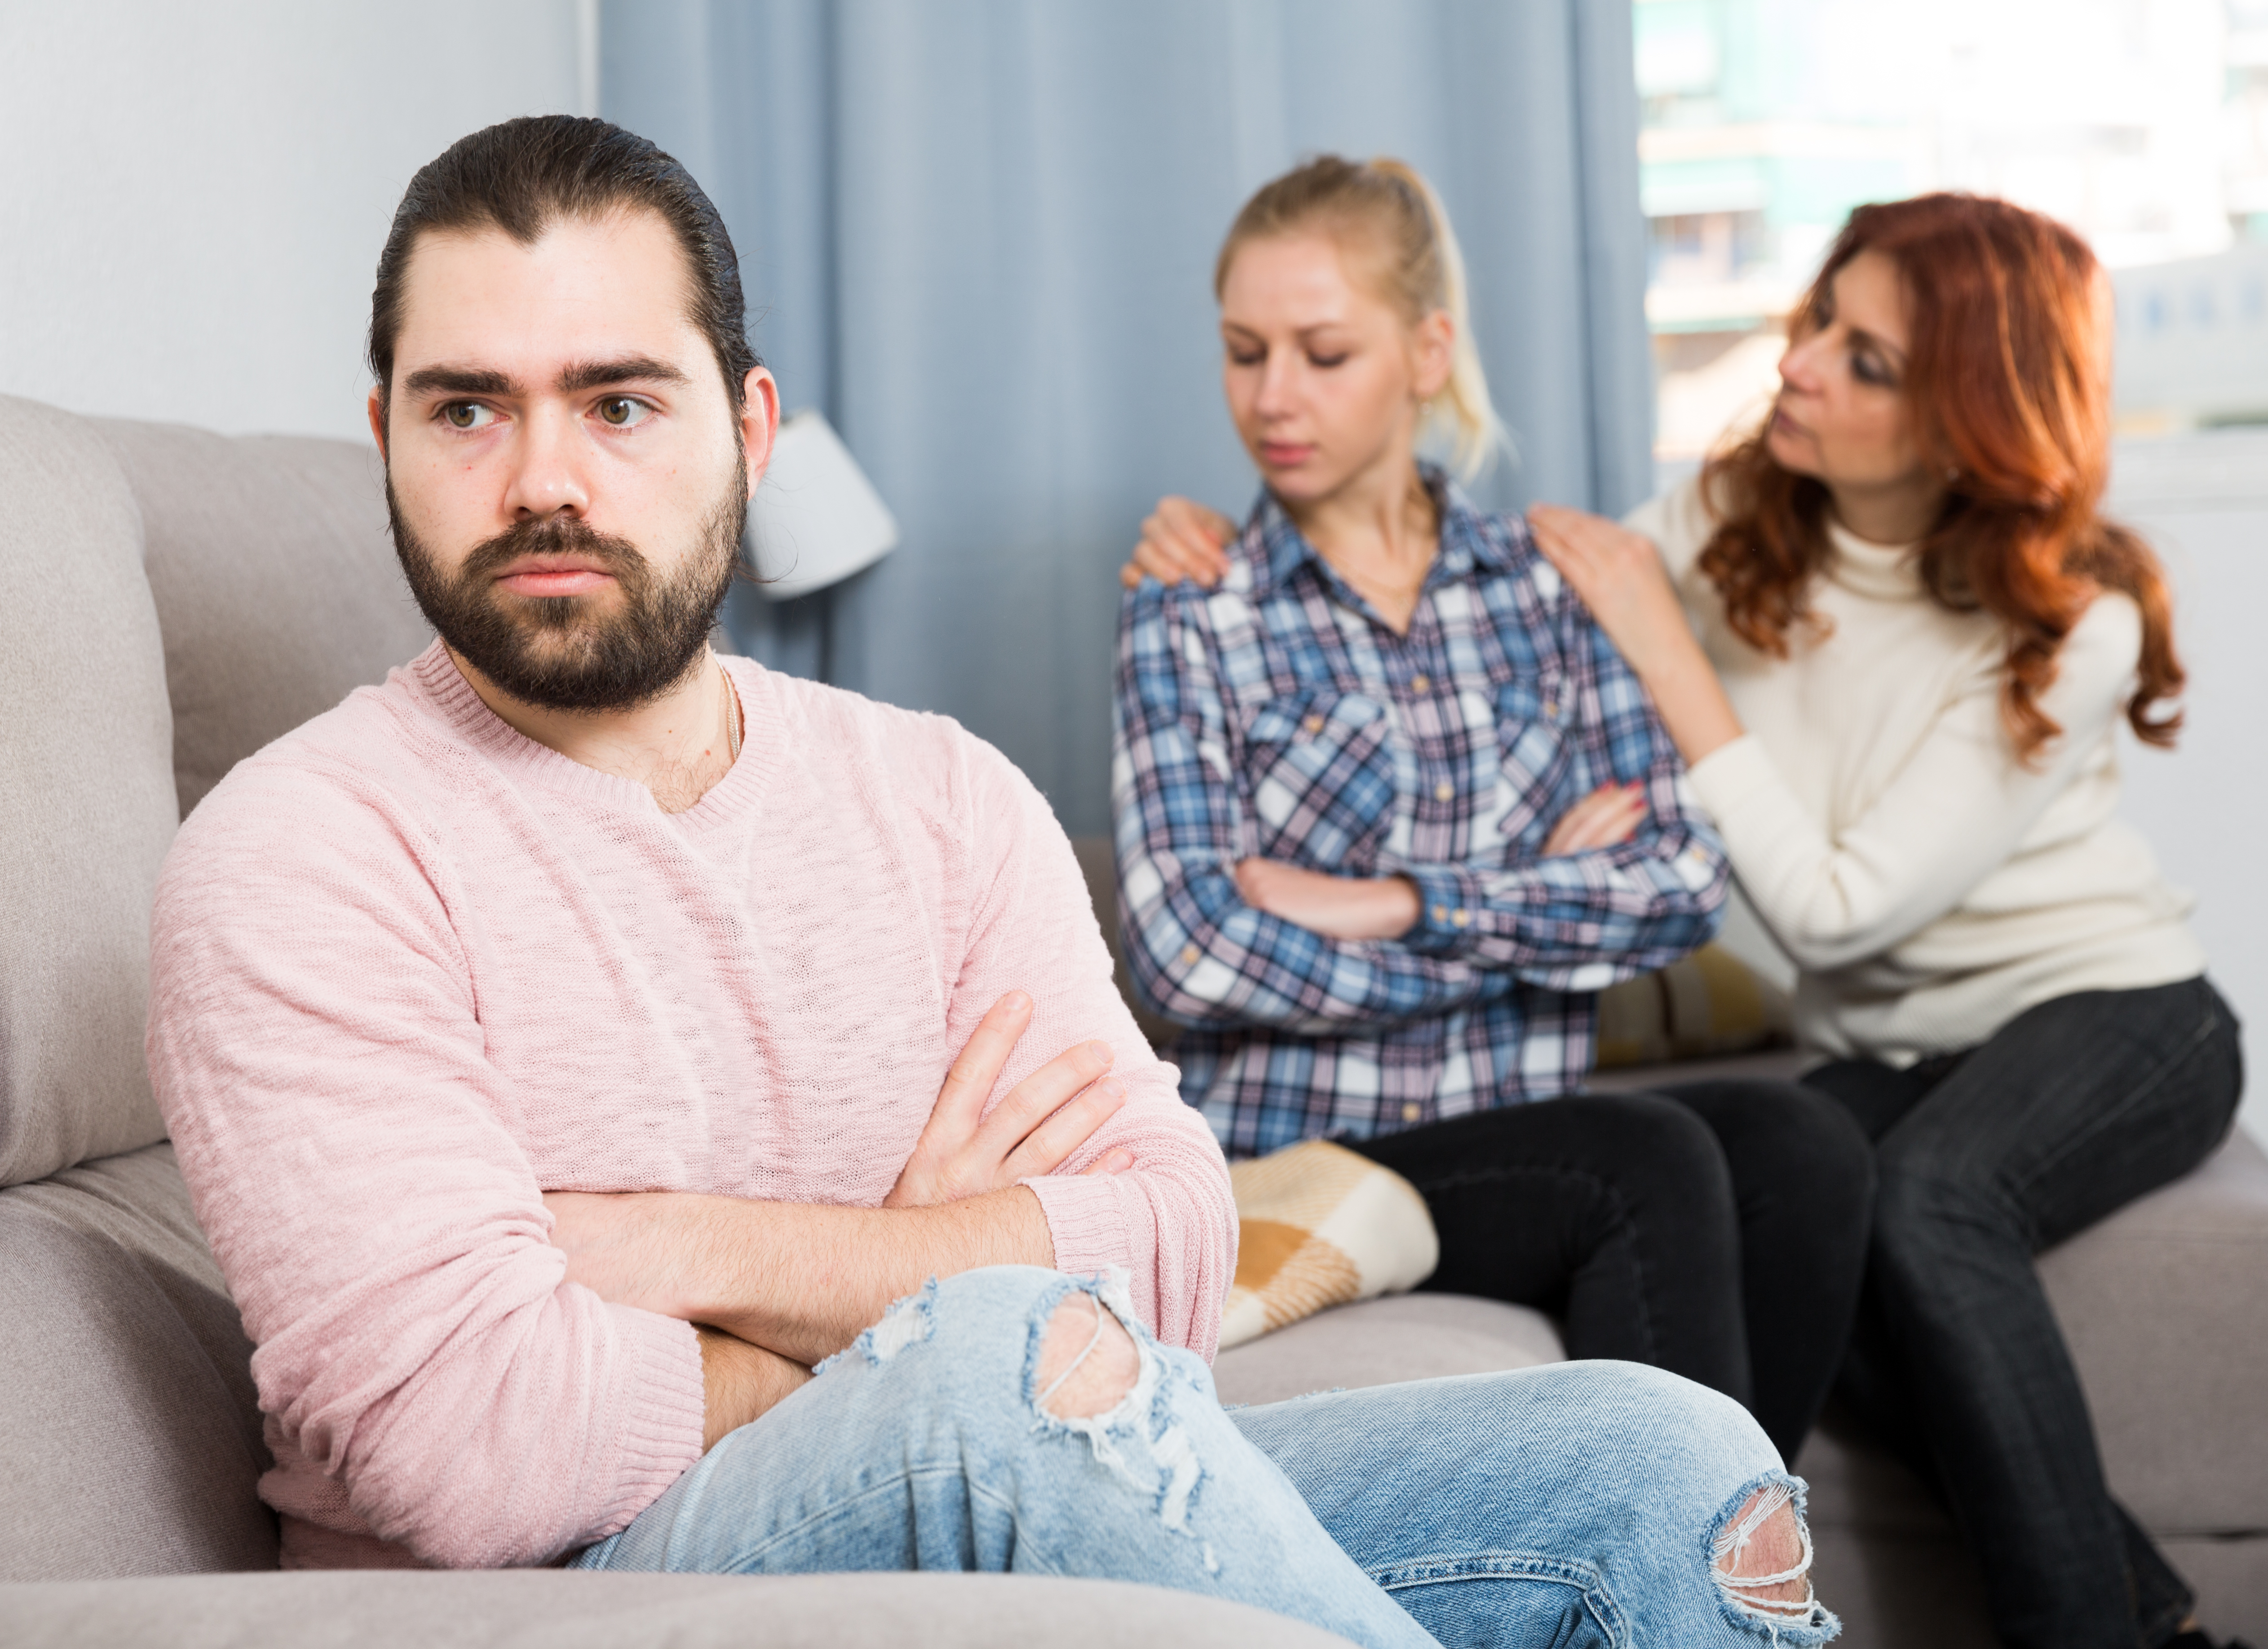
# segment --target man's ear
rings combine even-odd
[[[387,403],[382,387],[373,386],[369,393],[366,407],[368,419],[382,462],[387,459]]]
[[[751,498],[768,465],[780,418],[777,384],[768,369],[759,366],[750,369],[744,380],[744,398],[741,422],[748,485]]]

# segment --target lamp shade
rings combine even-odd
[[[743,548],[761,580],[756,588],[763,597],[775,602],[788,601],[832,585],[872,565],[898,544],[900,532],[895,519],[825,418],[818,411],[806,409],[784,420],[777,431],[769,466],[750,503]]]

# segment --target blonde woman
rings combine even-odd
[[[1175,1047],[1184,1087],[1233,1156],[1263,1153],[1310,1136],[1334,1136],[1406,1175],[1426,1198],[1443,1242],[1433,1287],[1539,1305],[1561,1316],[1571,1355],[1653,1363],[1738,1397],[1789,1459],[1826,1394],[1855,1307],[1871,1183],[1864,1138],[1836,1105],[1793,1084],[1714,1083],[1662,1095],[1572,1097],[1591,1067],[1595,992],[1676,958],[1712,933],[1727,884],[1720,845],[1687,799],[1680,759],[1628,669],[1514,517],[1484,515],[1418,449],[1432,426],[1470,463],[1500,437],[1468,326],[1455,240],[1432,190],[1400,163],[1320,158],[1263,187],[1235,219],[1216,267],[1228,408],[1263,484],[1215,590],[1139,582],[1123,611],[1114,788],[1125,942],[1140,990],[1186,1031]]]

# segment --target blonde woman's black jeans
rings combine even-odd
[[[1425,1290],[1476,1295],[1535,1307],[1558,1318],[1569,1357],[1622,1359],[1668,1369],[1731,1396],[1748,1408],[1790,1462],[1835,1382],[1858,1300],[1867,1246],[1873,1156],[1864,1135],[1830,1098],[1793,1083],[1725,1079],[1637,1093],[1578,1095],[1487,1110],[1345,1144],[1408,1178],[1425,1198],[1440,1237],[1440,1259]]]
[[[1874,1242],[1857,1327],[1839,1389],[1860,1418],[1937,1490],[1977,1556],[1998,1635],[2012,1649],[2132,1649],[2169,1641],[2192,1605],[2189,1588],[2108,1491],[2079,1379],[2032,1262],[2034,1255],[2197,1166],[2226,1135],[2242,1091],[2236,1017],[2204,978],[2154,988],[2073,994],[2029,1009],[1976,1049],[1903,1070],[1868,1061],[1837,1061],[1803,1078],[1843,1103],[1876,1146]]]

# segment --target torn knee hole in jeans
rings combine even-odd
[[[1043,1302],[1033,1322],[1026,1385],[1037,1430],[1059,1431],[1084,1438],[1097,1462],[1151,1498],[1164,1528],[1196,1539],[1189,1512],[1204,1473],[1194,1444],[1173,1403],[1174,1379],[1156,1346],[1135,1328],[1136,1319],[1122,1278],[1071,1283]],[[1218,1573],[1219,1562],[1209,1543],[1199,1542],[1206,1571]]]
[[[1794,1481],[1777,1474],[1752,1486],[1722,1521],[1712,1542],[1712,1577],[1721,1594],[1753,1623],[1767,1630],[1776,1640],[1778,1627],[1822,1627],[1830,1618],[1816,1599],[1809,1579],[1814,1551]]]

